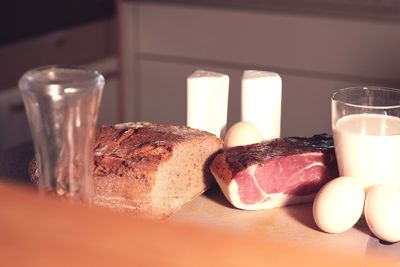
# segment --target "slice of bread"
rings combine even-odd
[[[205,191],[213,184],[214,180],[209,168],[214,157],[221,149],[223,145],[222,140],[209,133],[183,126],[175,126],[142,122],[138,123],[125,123],[112,126],[107,125],[98,127],[94,152],[94,187],[95,191],[94,204],[130,211],[139,214],[159,218],[166,217],[184,204],[197,197]]]

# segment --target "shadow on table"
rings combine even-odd
[[[320,231],[313,218],[312,203],[307,203],[309,204],[303,204],[290,206],[286,207],[286,210],[287,214],[295,220],[304,225],[317,231]]]
[[[379,257],[383,258],[387,261],[394,263],[398,266],[400,265],[400,242],[396,243],[386,243],[381,241],[377,238],[373,236],[371,236],[368,240],[366,248],[365,257],[365,259],[373,258],[375,257]]]
[[[234,209],[236,209],[226,198],[218,185],[219,184],[214,184],[209,190],[204,193],[204,196],[216,203],[227,208]]]
[[[16,146],[6,150],[0,151],[0,180],[9,180],[22,183],[29,185],[31,184],[28,169],[30,161],[34,158],[34,153],[33,142],[29,141]]]

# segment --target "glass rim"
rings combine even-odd
[[[24,83],[32,83],[38,85],[50,85],[65,86],[78,83],[88,84],[100,82],[104,83],[104,78],[102,74],[98,71],[84,66],[72,65],[56,64],[51,65],[46,65],[31,69],[27,71],[23,74],[19,80],[19,87],[22,89]],[[38,77],[38,73],[45,71],[50,71],[53,70],[75,71],[83,75],[77,79],[73,79],[71,78],[65,79],[53,78],[55,79],[47,78],[42,78]]]
[[[393,88],[389,87],[379,86],[351,86],[353,87],[348,87],[340,89],[331,94],[331,101],[339,102],[345,105],[358,108],[373,109],[379,109],[377,110],[384,109],[389,109],[400,108],[400,100],[398,105],[382,105],[378,106],[364,105],[350,103],[346,101],[340,100],[336,98],[335,97],[339,94],[347,91],[354,90],[358,90],[362,89],[365,90],[370,89],[374,90],[378,89],[381,91],[391,92],[398,93],[400,97],[400,89]]]

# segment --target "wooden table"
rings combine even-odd
[[[315,249],[317,247],[329,251],[335,251],[339,253],[346,253],[354,257],[361,259],[368,259],[374,256],[380,256],[394,263],[400,264],[400,243],[390,244],[381,243],[379,239],[372,235],[363,216],[354,227],[344,233],[336,234],[330,234],[322,232],[317,226],[314,221],[312,213],[312,203],[268,210],[252,211],[239,210],[233,207],[226,199],[218,188],[214,188],[194,201],[189,203],[179,210],[169,218],[170,221],[191,223],[195,225],[226,229],[237,232],[253,234],[261,238],[266,238],[285,242],[289,242],[294,245]]]
[[[318,237],[327,236],[307,226],[307,222],[303,222],[297,217],[296,212],[304,213],[308,212],[309,207],[303,206],[297,209],[277,209],[273,211],[257,213],[237,211],[221,201],[218,190],[213,191],[190,203],[167,220],[163,221],[154,221],[108,210],[81,205],[37,195],[32,189],[1,182],[0,187],[0,266],[161,266],[364,266],[390,266],[394,263],[381,258],[352,256],[337,250],[328,250]],[[290,239],[290,232],[301,230],[302,234],[296,234],[294,239]],[[315,237],[317,242],[302,242],[296,238],[310,240]],[[290,214],[294,215],[285,224],[284,215]],[[281,227],[273,229],[281,223]],[[251,228],[256,224],[259,228]],[[273,235],[259,233],[275,233]],[[368,236],[365,232],[360,236]]]

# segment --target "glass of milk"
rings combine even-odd
[[[400,89],[369,86],[363,87],[353,87],[342,89],[334,93],[331,98],[332,118],[332,126],[335,149],[339,170],[341,176],[348,176],[357,177],[361,179],[366,190],[372,185],[381,184],[389,184],[400,188]]]

